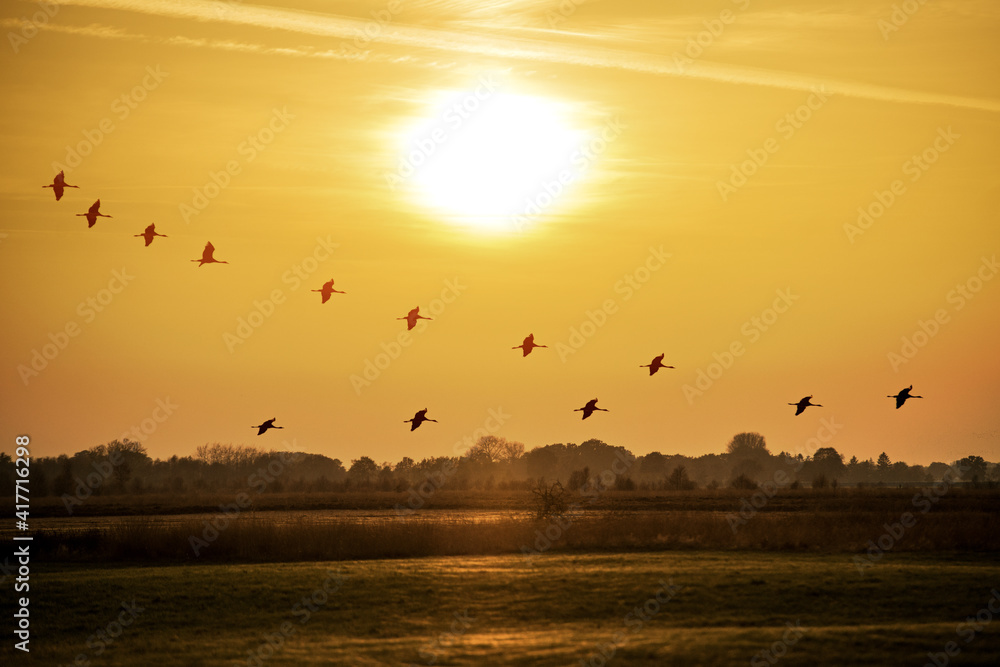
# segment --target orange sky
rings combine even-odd
[[[0,358],[4,450],[23,432],[32,436],[35,456],[79,451],[146,425],[142,440],[153,457],[192,454],[199,443],[230,442],[280,448],[282,440],[347,461],[364,454],[378,461],[454,453],[454,444],[505,415],[497,433],[533,446],[598,438],[633,451],[696,454],[721,451],[736,431],[759,430],[773,449],[812,453],[825,418],[838,425],[831,444],[844,454],[925,463],[973,454],[1000,460],[998,251],[996,146],[1000,137],[1000,7],[987,0],[927,3],[912,15],[896,15],[891,2],[833,1],[603,2],[308,2],[289,3],[76,0],[46,4],[11,2],[0,8],[3,159],[0,168],[3,341]],[[431,317],[391,359],[405,312],[418,305]],[[42,186],[63,166],[71,188],[58,203]],[[910,384],[924,398],[896,411],[887,396]],[[425,406],[438,421],[411,434],[403,421]],[[512,349],[529,333],[548,346],[525,359]],[[608,411],[583,422],[573,410],[595,396]],[[640,367],[662,352],[675,368],[650,377]],[[795,417],[788,404],[808,394],[824,406]],[[331,277],[344,293],[321,305],[315,290]],[[207,240],[228,264],[194,265]],[[273,417],[286,429],[258,438],[249,426]],[[99,197],[105,214],[91,230],[80,216]],[[147,248],[135,237],[150,222],[165,235]],[[240,317],[261,324],[241,339]],[[859,227],[859,206],[874,216]]]

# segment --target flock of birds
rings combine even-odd
[[[53,183],[41,187],[53,189],[57,202],[62,198],[65,188],[79,188],[79,186],[66,183],[64,174],[61,170],[54,178]],[[75,214],[87,219],[89,229],[95,225],[98,217],[113,217],[100,212],[101,203],[99,199],[89,208],[87,213]],[[200,259],[190,260],[201,265],[213,263],[229,264],[214,258],[215,248],[211,242],[207,242]],[[321,294],[321,303],[326,304],[333,294],[347,294],[334,288],[334,280],[330,279],[319,289],[310,290]],[[654,375],[661,369],[672,369],[676,367],[663,364],[665,354],[659,354],[648,364],[640,365],[640,368],[648,368],[650,377]],[[522,349],[522,357],[527,357],[535,348],[544,348],[548,346],[535,343],[534,334],[529,334],[521,344],[510,349]],[[407,330],[412,330],[417,324],[418,320],[430,320],[434,319],[419,314],[419,307],[414,307],[405,317],[395,318],[407,321]],[[910,394],[914,386],[910,385],[896,394],[887,396],[896,400],[896,409],[900,409],[908,399],[924,397]],[[411,424],[410,431],[416,430],[423,422],[438,422],[425,416],[429,409],[425,408],[416,412],[413,418],[403,421]],[[802,414],[807,407],[824,407],[820,404],[811,403],[811,394],[796,402],[787,404],[796,407],[795,416]],[[587,419],[596,411],[610,411],[596,406],[598,399],[589,400],[583,407],[573,410],[583,412],[582,419]],[[142,234],[133,235],[144,238],[147,247],[151,244],[154,238],[167,236],[155,232],[155,224],[149,224]],[[268,429],[280,429],[284,427],[274,425],[275,417],[251,428],[258,429],[258,435],[263,435]]]

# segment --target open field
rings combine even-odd
[[[261,655],[265,665],[389,664],[480,665],[502,660],[505,664],[568,665],[615,650],[610,665],[772,664],[757,652],[774,649],[786,665],[922,664],[953,640],[962,651],[950,664],[994,664],[1000,649],[1000,623],[984,622],[979,633],[962,622],[985,609],[1000,581],[1000,558],[995,554],[933,554],[891,553],[861,576],[847,555],[697,552],[615,554],[544,554],[529,563],[519,556],[467,557],[279,564],[167,566],[47,565],[32,574],[32,655],[35,664],[69,664],[82,653],[100,665],[198,666],[247,664],[248,656]],[[118,618],[123,600],[138,607],[121,634],[94,660],[104,642],[95,635]],[[268,634],[277,645],[283,622],[286,633],[277,652],[258,651]],[[0,663],[12,655],[7,641],[0,651]],[[301,605],[303,596],[314,596],[313,611]]]
[[[1000,492],[950,488],[939,495],[928,489],[783,490],[754,508],[752,492],[733,490],[655,493],[608,491],[560,516],[536,519],[527,494],[441,492],[429,508],[404,516],[393,509],[401,494],[372,495],[366,508],[343,508],[359,498],[261,495],[251,508],[226,517],[219,509],[231,496],[157,500],[125,514],[114,496],[88,499],[85,513],[32,519],[32,661],[38,664],[79,665],[469,665],[765,665],[926,664],[931,653],[954,664],[995,664],[1000,651],[1000,627],[988,605],[1000,585]],[[0,647],[0,664],[8,662],[10,644]],[[960,654],[943,655],[950,641]],[[1000,612],[1000,592],[992,606]]]

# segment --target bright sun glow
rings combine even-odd
[[[574,156],[585,143],[587,134],[571,127],[559,103],[543,98],[493,92],[481,86],[474,91],[450,99],[429,122],[424,123],[410,135],[400,169],[403,176],[410,170],[408,181],[421,203],[457,222],[482,229],[501,230],[515,228],[515,216],[529,212],[531,221],[562,206],[576,176],[572,163]]]

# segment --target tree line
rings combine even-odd
[[[198,446],[193,456],[152,459],[139,441],[117,440],[69,455],[33,458],[30,470],[31,495],[35,497],[92,494],[179,494],[236,490],[259,484],[259,491],[305,493],[363,491],[404,491],[431,479],[436,487],[460,490],[509,490],[534,488],[540,480],[558,481],[571,490],[597,480],[618,460],[628,461],[626,474],[615,475],[614,486],[621,490],[686,490],[732,486],[750,488],[774,478],[779,469],[787,474],[793,486],[884,485],[930,484],[959,469],[962,479],[975,486],[1000,484],[1000,466],[974,454],[950,463],[936,462],[926,466],[892,461],[884,451],[875,459],[859,460],[855,455],[848,460],[833,447],[821,447],[810,455],[770,452],[762,434],[746,432],[735,435],[722,453],[693,457],[655,452],[636,457],[628,449],[592,439],[579,444],[550,444],[525,451],[524,444],[491,434],[481,438],[460,456],[414,458],[404,457],[395,463],[380,462],[364,455],[345,464],[340,459],[301,452],[267,451],[249,446],[217,443]],[[0,452],[0,495],[14,495],[14,466],[10,455]]]

